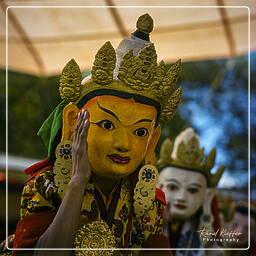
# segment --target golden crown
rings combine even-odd
[[[99,50],[96,55],[91,72],[91,79],[82,85],[81,82],[81,72],[79,67],[73,59],[67,63],[63,70],[61,75],[59,91],[62,99],[77,104],[81,98],[89,93],[98,89],[106,89],[119,91],[143,96],[158,102],[161,107],[160,116],[160,121],[167,121],[173,116],[180,101],[182,92],[181,88],[174,90],[179,74],[181,67],[181,60],[177,61],[168,71],[163,61],[157,64],[157,56],[154,44],[150,43],[140,51],[138,55],[134,56],[133,50],[129,50],[123,57],[118,71],[117,78],[114,80],[114,72],[116,65],[116,52],[110,42],[106,42]],[[138,19],[137,24],[137,29],[149,33],[153,27],[153,20],[147,13]]]
[[[176,145],[176,153],[174,158],[173,155],[174,149],[174,145],[169,138],[165,139],[161,146],[159,159],[157,163],[158,167],[161,169],[167,166],[172,166],[187,169],[192,171],[196,171],[202,173],[206,177],[209,187],[216,187],[223,173],[225,168],[224,166],[220,166],[215,174],[211,174],[211,170],[215,163],[216,152],[216,148],[213,148],[208,155],[204,155],[204,149],[200,147],[200,143],[198,137],[195,135],[189,138],[187,142],[182,141]]]

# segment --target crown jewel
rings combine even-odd
[[[216,150],[214,147],[207,156],[204,153],[204,149],[200,147],[200,143],[198,137],[194,132],[192,128],[188,128],[179,135],[176,139],[174,145],[169,138],[165,139],[161,146],[160,153],[160,157],[157,164],[158,164],[159,168],[163,168],[169,165],[182,168],[190,169],[193,171],[197,171],[203,174],[206,178],[210,187],[215,187],[220,179],[222,174],[224,170],[224,166],[220,166],[215,174],[211,174],[211,170],[215,164]]]
[[[156,96],[160,98],[168,96],[172,93],[172,90],[177,80],[179,71],[180,71],[181,62],[179,61],[174,64],[169,71],[166,71],[165,65],[163,61],[157,64],[157,55],[155,49],[154,44],[150,44],[150,45],[141,50],[138,56],[133,56],[132,50],[125,55],[121,64],[119,70],[118,78],[122,81],[128,86],[136,90],[150,90],[154,92]]]

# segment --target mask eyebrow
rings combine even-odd
[[[179,184],[181,183],[177,180],[173,178],[169,179],[165,179],[165,181],[169,182],[172,181],[178,184]]]
[[[115,113],[114,113],[110,110],[103,107],[99,105],[98,101],[97,103],[98,107],[105,112],[111,115],[117,119],[119,121],[120,121],[118,117],[117,117]]]
[[[154,120],[148,119],[140,119],[142,120],[138,120],[138,121],[133,124],[136,124],[142,122],[152,122]]]
[[[193,186],[195,186],[199,188],[203,188],[202,187],[200,184],[196,183],[192,183],[188,185]]]

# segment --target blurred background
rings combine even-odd
[[[155,43],[159,61],[163,59],[166,63],[170,64],[181,58],[183,63],[181,75],[177,85],[182,86],[184,92],[181,105],[173,120],[166,124],[162,124],[162,134],[159,145],[167,137],[173,138],[182,130],[190,126],[194,127],[207,154],[213,147],[217,148],[216,168],[222,164],[227,167],[219,183],[220,201],[248,201],[248,181],[250,168],[251,200],[256,201],[256,169],[255,134],[256,120],[255,116],[256,40],[255,33],[252,29],[256,24],[256,2],[240,0],[235,1],[217,0],[169,1],[166,7],[166,1],[134,1],[132,7],[128,1],[107,0],[94,2],[82,0],[66,1],[60,1],[5,0],[0,2],[0,42],[1,46],[0,69],[1,88],[0,93],[1,129],[0,158],[0,197],[1,211],[0,215],[1,241],[5,235],[5,152],[6,118],[8,126],[8,169],[9,233],[14,232],[19,215],[19,203],[23,182],[28,178],[23,172],[24,168],[46,157],[46,151],[36,134],[42,123],[60,101],[58,90],[59,77],[63,67],[72,57],[79,64],[84,76],[88,75],[97,50],[108,40],[116,47],[122,39],[134,31],[137,18],[142,14],[149,13],[154,19],[155,27],[150,40]],[[6,116],[6,102],[8,109]],[[249,142],[251,151],[249,156]]]

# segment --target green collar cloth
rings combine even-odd
[[[54,110],[50,115],[44,122],[39,130],[37,134],[41,139],[43,143],[46,147],[48,151],[47,156],[48,154],[48,158],[52,158],[55,148],[54,149],[55,141],[56,137],[62,126],[62,114],[64,107],[69,103],[65,101],[62,101]]]

